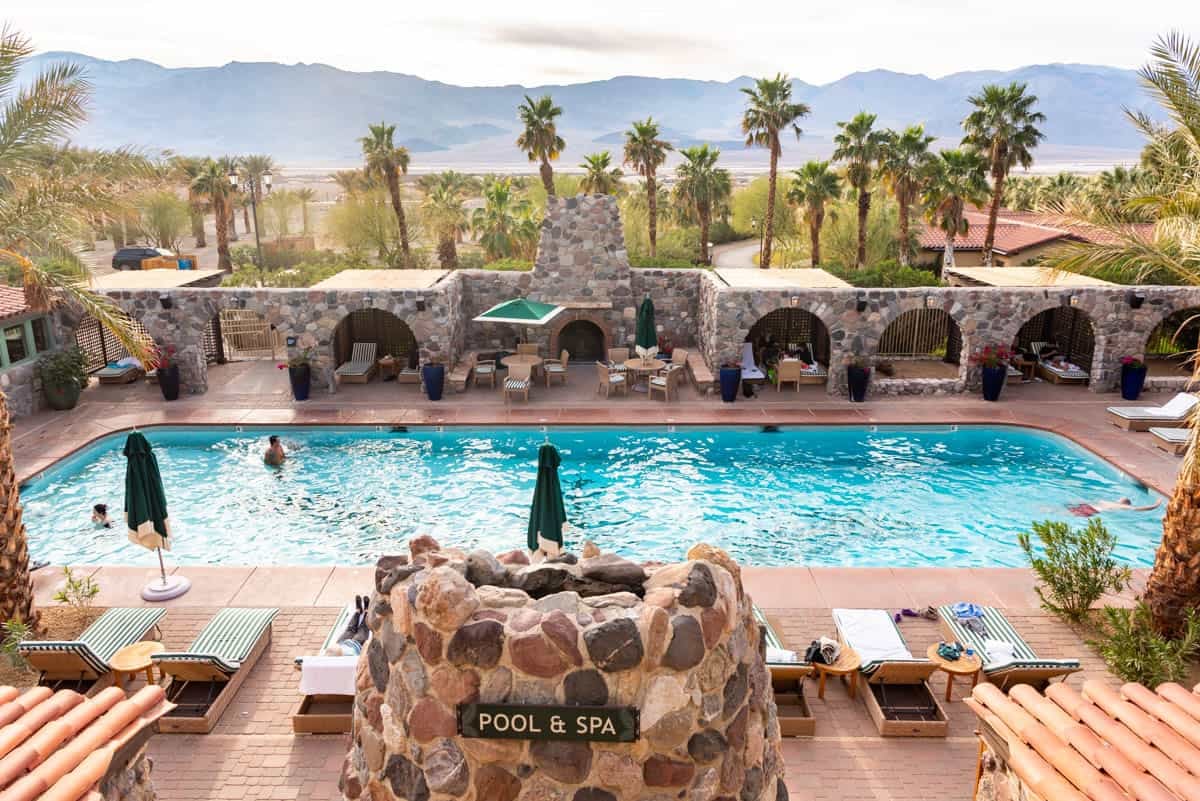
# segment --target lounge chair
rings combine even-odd
[[[355,604],[349,604],[341,611],[316,655],[296,657],[295,666],[301,673],[300,689],[303,696],[292,716],[294,733],[344,733],[352,731],[352,719],[358,656],[326,656],[325,651],[334,646],[356,612]]]
[[[155,628],[158,622],[166,613],[163,608],[111,608],[90,625],[75,641],[22,641],[18,647],[18,653],[30,665],[40,672],[39,684],[56,689],[71,689],[90,694],[112,684],[115,678],[108,662],[119,650],[142,640]]]
[[[376,356],[377,352],[377,343],[371,342],[355,342],[352,347],[351,357],[349,361],[338,366],[335,372],[338,381],[346,383],[368,383],[377,368]]]
[[[562,350],[558,361],[548,361],[543,366],[545,376],[546,386],[549,388],[552,376],[557,377],[564,386],[567,382],[568,370],[568,365],[570,354],[566,349]]]
[[[1051,343],[1043,342],[1032,342],[1031,347],[1038,356],[1037,365],[1038,374],[1045,380],[1058,384],[1086,384],[1090,377],[1087,371],[1078,366],[1065,361],[1059,365],[1053,364],[1050,360],[1042,358],[1042,350]]]
[[[950,606],[943,606],[938,609],[941,626],[946,638],[972,648],[979,654],[983,665],[982,671],[984,678],[1004,689],[1017,684],[1029,684],[1041,688],[1055,678],[1063,678],[1081,669],[1079,661],[1074,659],[1062,660],[1039,659],[1033,650],[1014,628],[1001,611],[993,607],[980,607],[983,612],[983,623],[988,635],[981,636],[959,622]],[[1012,643],[1014,652],[1014,659],[993,657],[984,643],[988,640],[997,640]]]
[[[815,732],[815,721],[806,700],[803,681],[812,671],[811,665],[803,660],[803,654],[787,649],[765,615],[757,606],[753,606],[753,614],[763,636],[766,664],[771,676],[781,734],[785,736],[812,736]]]
[[[839,636],[844,644],[854,649],[861,661],[860,673],[866,678],[868,691],[860,693],[881,736],[945,737],[948,729],[947,715],[927,682],[938,667],[927,659],[914,657],[890,614],[881,609],[833,609],[833,616]]]
[[[620,370],[598,361],[596,365],[598,383],[597,392],[603,392],[606,398],[616,391],[627,392],[628,384],[623,366]]]
[[[1182,455],[1186,450],[1190,432],[1190,428],[1173,428],[1151,427],[1148,432],[1154,437],[1154,443],[1158,448],[1176,455]]]
[[[142,370],[137,364],[119,363],[107,364],[95,373],[100,384],[126,384],[136,382],[143,374]]]
[[[523,395],[525,402],[529,401],[529,392],[532,381],[531,374],[533,365],[527,364],[514,364],[508,368],[508,375],[503,384],[503,394],[505,403],[508,403],[510,395]]]
[[[178,706],[159,722],[161,731],[176,733],[206,733],[211,731],[270,642],[272,622],[279,611],[273,608],[225,608],[218,612],[190,645],[188,651],[159,653],[152,656],[152,661],[170,681],[167,690],[167,699]]]
[[[741,381],[762,381],[766,379],[765,373],[759,368],[755,362],[752,343],[746,341],[743,346],[741,364]]]
[[[1127,406],[1114,406],[1106,408],[1110,422],[1123,429],[1131,431],[1146,431],[1153,427],[1166,428],[1186,426],[1190,415],[1197,403],[1197,396],[1190,393],[1177,393],[1170,401],[1160,406],[1137,407]]]

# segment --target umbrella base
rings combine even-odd
[[[190,580],[185,577],[177,575],[172,575],[164,578],[156,579],[142,589],[141,594],[142,599],[148,601],[164,601],[179,597],[188,592],[191,586]]]

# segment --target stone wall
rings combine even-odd
[[[739,567],[723,552],[703,545],[693,548],[686,563],[644,567],[585,545],[581,561],[571,556],[532,566],[523,550],[500,555],[441,548],[429,537],[412,540],[409,555],[380,559],[369,621],[374,636],[359,663],[353,744],[344,766],[341,784],[345,799],[383,801],[455,798],[464,801],[635,801],[686,797],[698,801],[782,801],[786,799],[776,710],[749,597],[742,590]],[[640,737],[633,743],[468,738],[457,735],[456,705],[473,702],[546,705],[633,706],[640,710]]]
[[[151,777],[152,759],[146,755],[144,747],[135,753],[131,759],[122,763],[114,762],[99,785],[99,792],[104,801],[155,801],[158,797]]]

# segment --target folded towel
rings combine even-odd
[[[950,644],[944,642],[939,644],[937,649],[937,653],[940,657],[949,661],[956,661],[962,655],[963,649],[958,643]]]
[[[950,608],[955,617],[961,621],[968,618],[982,618],[984,613],[982,607],[970,602],[957,602]]]
[[[835,663],[840,655],[841,650],[841,646],[836,640],[823,636],[819,638],[819,648],[826,664],[831,665]]]
[[[983,644],[987,652],[990,661],[1000,663],[1014,661],[1016,657],[1014,644],[1010,642],[993,639],[986,639]]]
[[[355,695],[355,679],[358,657],[352,656],[305,656],[302,662],[300,688],[302,694],[307,695],[325,694],[330,695]]]
[[[799,658],[796,652],[784,649],[766,646],[766,660],[768,664],[789,663],[799,663]]]

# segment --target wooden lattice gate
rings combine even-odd
[[[255,311],[239,309],[224,309],[219,312],[219,327],[225,359],[230,360],[275,359],[280,348],[278,332],[274,330],[262,315]]]

